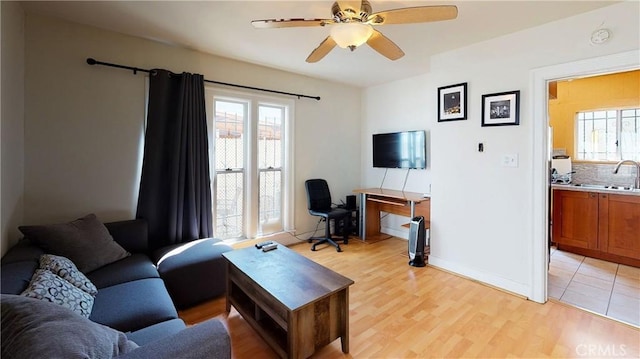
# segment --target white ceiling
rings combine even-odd
[[[306,57],[328,34],[329,28],[254,29],[250,23],[253,19],[286,18],[330,18],[332,1],[323,1],[68,1],[22,2],[25,11],[43,13],[75,22],[197,50],[216,55],[315,77],[363,87],[384,83],[428,72],[430,56],[439,53],[613,4],[611,0],[599,1],[371,1],[373,12],[411,6],[455,4],[459,11],[457,19],[443,22],[381,26],[377,28],[402,48],[406,55],[397,61],[390,61],[365,45],[352,52],[337,47],[318,63],[310,64],[305,62]],[[158,67],[162,66],[162,59],[158,59]],[[600,25],[593,23],[594,30]]]

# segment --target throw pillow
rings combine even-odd
[[[98,291],[96,287],[83,273],[78,270],[71,260],[67,258],[50,254],[45,254],[40,256],[40,269],[48,270],[53,273],[64,279],[78,288],[95,297]]]
[[[2,346],[1,355],[2,359],[19,358],[111,358],[134,350],[138,345],[127,339],[125,334],[108,327],[95,323],[60,306],[47,302],[19,296],[3,294],[0,298],[1,313],[1,328]]]
[[[20,295],[32,298],[44,300],[61,305],[87,318],[90,316],[94,301],[94,297],[78,288],[60,277],[46,270],[40,269],[36,270],[32,279],[27,288]]]
[[[20,226],[19,229],[25,236],[50,253],[68,258],[74,263],[81,272],[86,273],[131,255],[115,241],[106,228],[93,213],[84,217],[68,223],[36,226]]]

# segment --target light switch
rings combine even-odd
[[[502,157],[502,163],[503,167],[518,167],[518,154],[504,154]]]

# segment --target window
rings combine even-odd
[[[215,175],[213,196],[214,212],[214,236],[221,238],[237,238],[244,235],[244,180],[245,176],[244,159],[245,120],[248,104],[237,101],[215,99],[214,104],[214,127],[215,131],[214,138],[214,160],[215,165],[211,172]]]
[[[259,227],[258,232],[261,234],[274,233],[282,230],[282,184],[283,140],[282,136],[284,121],[286,114],[286,108],[282,106],[270,105],[264,105],[262,104],[258,106],[258,160],[259,182]]]
[[[291,117],[293,102],[288,100],[267,98],[246,94],[207,89],[207,108],[212,110],[212,116],[208,115],[208,125],[210,129],[212,187],[215,237],[227,239],[236,238],[243,239],[289,230],[293,222],[292,173],[291,154]]]
[[[640,160],[640,108],[633,109],[622,109],[581,112],[577,113],[576,128],[576,152],[578,160],[611,161],[618,161],[623,159]]]

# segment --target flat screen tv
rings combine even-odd
[[[402,132],[373,134],[373,167],[384,168],[395,168],[422,169],[426,169],[426,148],[425,131],[420,130],[416,131],[406,131]]]

